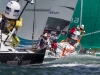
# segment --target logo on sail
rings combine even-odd
[[[50,11],[50,14],[59,14],[59,12]]]

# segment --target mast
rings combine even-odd
[[[83,0],[81,0],[81,6],[80,17],[80,26],[82,23],[82,18],[83,6]]]
[[[34,49],[34,35],[35,27],[35,23],[36,17],[35,16],[35,12],[36,0],[32,1],[34,0],[31,1],[34,3],[34,12],[33,23],[33,27],[32,40],[32,49]]]

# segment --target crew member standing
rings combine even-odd
[[[6,9],[4,13],[2,13],[2,20],[0,24],[0,29],[1,29],[3,33],[7,34],[11,32],[13,34],[10,35],[12,39],[12,46],[14,47],[18,45],[20,41],[18,37],[16,36],[16,32],[22,25],[22,20],[24,19],[20,18],[18,21],[18,19],[20,12],[20,4],[18,2],[14,1],[10,1],[10,3],[9,1],[6,7]]]

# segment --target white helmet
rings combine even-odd
[[[78,31],[74,31],[74,32],[71,36],[72,39],[77,40],[80,38],[80,32]]]
[[[18,2],[14,1],[11,1],[7,4],[6,9],[4,14],[6,18],[11,19],[18,19],[19,14],[20,10],[20,4]]]
[[[82,25],[84,24],[80,25],[80,28],[84,29],[84,25]]]

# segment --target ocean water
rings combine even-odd
[[[70,56],[66,56],[66,57],[53,60],[49,59],[47,60],[45,59],[43,63],[38,65],[24,65],[26,66],[22,65],[24,66],[10,65],[4,64],[0,64],[0,75],[100,75],[100,57],[91,56],[85,55],[68,55]]]
[[[100,75],[100,57],[92,56],[84,55],[80,55],[74,54],[76,55],[70,55],[63,58],[55,59],[56,60],[52,59],[54,60],[50,59],[45,59],[43,63],[38,65],[32,65],[20,66],[14,65],[0,64],[0,75]],[[1,12],[5,11],[5,7],[9,0],[0,0],[0,12]]]

